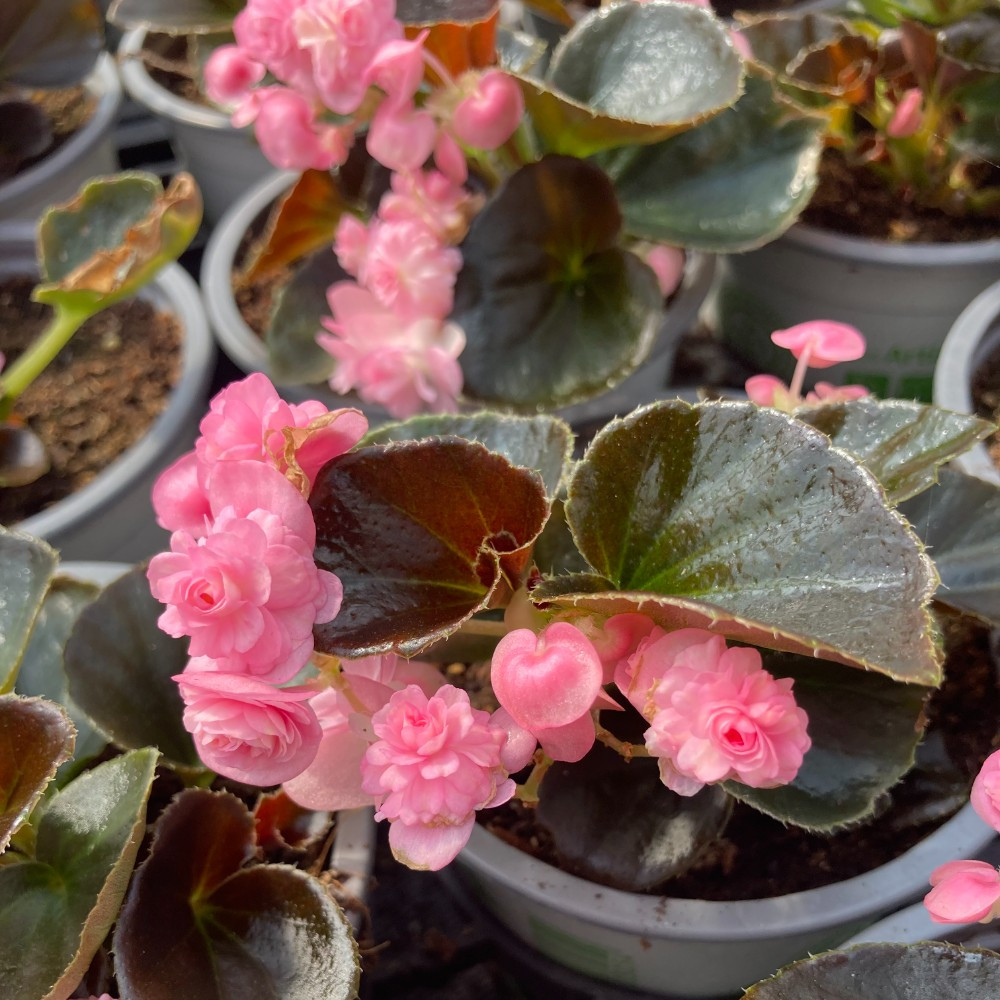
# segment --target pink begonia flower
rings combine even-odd
[[[293,15],[301,4],[301,0],[248,0],[246,6],[234,18],[233,31],[238,46],[252,59],[265,65],[275,77],[309,97],[315,93],[310,53],[300,45],[293,29]]]
[[[971,804],[979,817],[992,828],[1000,832],[1000,751],[996,751],[987,758],[973,784],[970,797]]]
[[[524,101],[520,86],[513,78],[499,70],[487,70],[479,76],[473,91],[459,102],[452,116],[450,125],[455,136],[466,145],[485,150],[494,150],[504,144],[515,132],[524,114]]]
[[[171,551],[153,556],[147,572],[153,595],[168,607],[157,622],[170,636],[191,636],[189,651],[192,657],[227,658],[239,662],[244,672],[278,683],[290,679],[307,661],[312,652],[312,625],[332,620],[338,612],[343,593],[339,579],[313,562],[315,526],[306,500],[278,471],[262,463],[234,461],[217,465],[208,490],[214,524],[201,540],[179,530],[171,538]]]
[[[314,757],[320,741],[321,729],[315,714],[307,702],[313,693],[308,687],[278,688],[251,677],[205,672],[185,673],[174,676],[186,706],[182,723],[192,735],[200,757],[209,768],[225,776],[254,785],[267,786],[290,780],[306,768]]]
[[[370,229],[368,253],[358,279],[381,304],[392,309],[400,319],[432,318],[442,320],[451,313],[456,277],[462,265],[462,255],[456,248],[444,246],[421,223],[405,221],[377,223]]]
[[[437,124],[428,112],[415,109],[412,104],[397,106],[387,101],[381,104],[372,119],[366,138],[366,147],[370,155],[380,163],[394,171],[419,170],[434,151],[438,131]]]
[[[376,820],[390,820],[389,843],[395,858],[413,869],[438,870],[453,860],[470,836],[477,810],[502,804],[513,796],[516,787],[501,764],[501,750],[506,738],[504,728],[492,725],[488,713],[471,708],[467,693],[447,684],[429,698],[413,684],[393,695],[388,704],[371,718],[376,739],[361,761],[362,787],[376,798]]]
[[[257,111],[254,122],[256,138],[264,155],[272,164],[282,169],[328,169],[343,164],[347,158],[353,134],[349,128],[330,125],[317,121],[311,103],[297,91],[285,88],[274,87],[256,91]]]
[[[567,622],[554,622],[537,634],[528,629],[516,629],[507,633],[498,643],[492,658],[490,676],[495,697],[518,724],[533,732],[565,726],[588,714],[602,686],[603,670],[600,658],[592,643],[578,628]]]
[[[923,118],[923,92],[918,88],[910,88],[901,97],[886,128],[886,134],[892,138],[906,138],[916,133],[920,128]]]
[[[357,110],[369,86],[369,68],[384,44],[403,38],[402,24],[394,18],[395,0],[303,0],[291,17],[297,43],[310,51],[315,83],[323,103],[331,110],[340,115],[349,115]]]
[[[596,625],[592,618],[583,619],[575,624],[592,643],[601,661],[603,669],[603,684],[612,683],[619,664],[635,652],[639,643],[649,635],[654,627],[654,623],[648,616],[637,613],[624,613],[610,617],[602,626]]]
[[[353,277],[357,277],[364,264],[368,251],[369,227],[354,216],[348,213],[344,213],[338,223],[335,235],[334,251],[339,263],[344,270]]]
[[[646,691],[642,713],[651,723],[644,740],[651,754],[659,759],[661,781],[680,795],[693,795],[706,784],[732,780],[757,788],[777,787],[793,780],[811,743],[806,731],[807,714],[795,704],[791,679],[776,679],[762,667],[758,650],[740,647],[727,648],[724,639],[705,630],[687,629],[657,637],[656,630],[639,647],[630,664],[635,686],[629,697],[642,697],[647,681],[661,675]]]
[[[643,254],[643,259],[656,275],[661,295],[666,298],[673,294],[679,286],[683,278],[686,258],[683,249],[661,244],[652,247]]]
[[[1000,872],[987,862],[958,860],[946,863],[933,871],[929,880],[934,888],[924,897],[924,905],[933,921],[939,923],[986,923],[1000,916]]]
[[[501,748],[501,765],[510,774],[514,774],[526,767],[532,760],[538,744],[537,738],[529,731],[520,726],[513,718],[507,710],[501,707],[492,714],[490,724],[505,733],[505,740]]]
[[[814,389],[806,394],[805,401],[811,403],[818,402],[829,403],[847,401],[862,398],[870,394],[867,387],[862,385],[852,385],[836,386],[830,383],[820,381],[816,383]]]
[[[455,245],[461,242],[467,232],[473,199],[463,187],[436,170],[392,173],[391,190],[382,196],[378,211],[379,218],[385,222],[412,222],[422,224],[439,242]]]
[[[856,360],[864,355],[866,345],[863,335],[854,327],[847,324],[828,320],[813,320],[771,333],[771,341],[777,345],[790,350],[796,359],[806,358],[809,367],[824,368],[842,362]]]
[[[456,185],[463,185],[468,177],[468,165],[463,152],[461,148],[455,140],[446,130],[442,129],[438,134],[437,142],[434,148],[434,161],[439,171]]]
[[[265,73],[265,66],[248,56],[244,50],[234,45],[227,45],[216,49],[205,64],[204,75],[207,96],[217,104],[228,105],[246,96],[254,84],[259,83]]]
[[[749,377],[745,383],[745,390],[749,399],[760,406],[772,407],[786,411],[792,410],[798,401],[793,399],[787,384],[775,376],[764,374]]]
[[[419,88],[424,74],[423,44],[429,34],[429,29],[425,29],[415,38],[390,41],[380,48],[369,65],[367,73],[369,85],[374,84],[384,91],[395,104],[410,103]]]
[[[192,451],[182,456],[164,470],[157,478],[151,492],[151,498],[158,524],[169,532],[182,530],[197,538],[209,531],[211,513],[206,490],[202,486],[199,473],[200,469],[196,453]]]

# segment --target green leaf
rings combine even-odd
[[[769,82],[748,77],[747,90],[733,107],[696,129],[651,146],[604,153],[600,161],[612,179],[622,210],[626,231],[632,236],[712,252],[741,252],[769,242],[790,226],[808,203],[816,187],[818,161],[822,143],[822,121],[790,113],[790,109],[776,100]]]
[[[515,466],[480,445],[455,438],[432,439],[361,448],[329,462],[318,476],[309,501],[317,523],[316,564],[337,574],[345,588],[342,610],[330,624],[315,626],[316,647],[325,652],[355,657],[394,650],[409,656],[455,631],[471,614],[503,601],[517,587],[530,559],[531,547],[549,514],[543,485],[537,474]]]
[[[535,563],[541,573],[546,576],[561,576],[571,574],[585,574],[589,568],[576,546],[566,520],[564,499],[553,500],[550,516],[535,545],[533,554]],[[608,584],[603,581],[601,590]]]
[[[57,553],[43,541],[0,527],[0,564],[3,568],[0,578],[0,694],[13,689],[34,622],[40,610],[58,559]]]
[[[102,50],[102,28],[99,8],[91,0],[5,0],[0,6],[0,81],[18,86],[41,88],[66,87],[80,83],[90,72]]]
[[[5,849],[11,837],[26,820],[60,765],[72,756],[75,737],[75,730],[67,715],[59,706],[40,698],[26,698],[10,695],[0,695],[0,854]]]
[[[948,26],[940,34],[941,52],[965,68],[992,74],[1000,73],[1000,11],[994,9],[973,14]]]
[[[790,784],[772,789],[757,789],[730,780],[723,785],[730,794],[772,817],[811,830],[825,831],[870,816],[880,795],[897,783],[912,768],[924,724],[923,710],[931,689],[917,685],[901,684],[874,672],[844,670],[835,664],[806,657],[773,653],[764,655],[764,667],[775,677],[793,677],[795,701],[808,714],[808,731],[812,744],[795,779]]]
[[[708,626],[727,636],[771,648],[804,653],[867,667],[900,679],[928,684],[939,683],[941,652],[934,639],[927,605],[937,583],[932,564],[905,519],[886,506],[881,489],[869,473],[815,430],[783,413],[736,402],[689,405],[677,399],[645,407],[609,425],[597,436],[572,477],[566,513],[578,547],[595,571],[623,593],[573,594],[574,578],[535,589],[533,598],[612,613],[640,607],[667,627]]]
[[[126,750],[156,745],[168,763],[184,767],[201,767],[193,742],[182,724],[183,704],[172,676],[182,672],[187,662],[187,642],[165,635],[156,624],[164,607],[151,596],[143,567],[138,567],[110,585],[79,615],[65,649],[65,666],[70,697],[111,741]]]
[[[993,161],[1000,157],[1000,129],[997,125],[997,109],[1000,105],[1000,74],[994,73],[976,81],[956,92],[954,96],[961,110],[964,121],[951,135],[951,144],[967,156]]]
[[[117,976],[122,995],[137,1000],[244,1000],[348,1000],[357,996],[359,969],[357,950],[347,920],[324,886],[305,872],[279,864],[247,866],[255,854],[254,820],[244,805],[230,794],[187,789],[161,815],[149,857],[138,870],[115,931],[114,946]]]
[[[305,384],[326,381],[332,375],[335,365],[333,357],[316,342],[316,334],[322,331],[321,319],[331,314],[326,294],[331,284],[348,279],[331,249],[327,247],[306,259],[279,293],[273,313],[264,338],[269,351],[269,366],[272,377],[278,382],[288,384]]]
[[[891,502],[898,503],[926,489],[936,481],[938,468],[986,437],[994,428],[992,424],[974,417],[911,401],[864,398],[850,402],[802,407],[795,412],[795,416],[826,434],[836,446],[849,452],[862,462],[883,486]]]
[[[558,491],[572,454],[573,436],[570,427],[559,418],[550,415],[520,416],[481,412],[472,414],[419,416],[400,423],[385,424],[370,432],[363,440],[364,445],[384,444],[393,441],[417,440],[450,435],[481,443],[489,450],[503,456],[513,465],[532,469],[541,476],[548,496],[553,497]]]
[[[156,750],[146,749],[115,758],[78,777],[49,802],[38,824],[35,861],[0,867],[0,980],[8,997],[67,998],[78,984],[118,914],[145,828],[145,811],[157,757]]]
[[[513,74],[529,74],[536,66],[540,64],[546,53],[546,45],[543,40],[525,32],[512,30],[500,25],[497,34],[497,56],[499,68]],[[552,0],[560,9],[564,9],[558,0]]]
[[[22,662],[17,684],[17,691],[24,695],[45,697],[65,708],[77,731],[74,757],[77,762],[97,755],[106,745],[107,739],[95,730],[89,719],[69,697],[67,680],[64,668],[64,649],[73,626],[82,609],[98,595],[100,589],[92,584],[57,576],[50,587],[38,617]]]
[[[995,485],[949,468],[940,472],[940,483],[909,501],[900,508],[931,552],[942,583],[935,599],[960,610],[970,612],[1000,627],[1000,548],[996,545],[1000,532],[1000,489]]]
[[[108,20],[124,30],[143,27],[151,31],[175,35],[203,34],[225,31],[231,28],[233,18],[244,6],[246,0],[170,0],[169,4],[161,0],[114,0],[108,12]]]
[[[536,820],[549,831],[566,870],[592,881],[633,892],[649,891],[667,879],[684,873],[710,841],[721,834],[731,811],[731,801],[719,787],[707,787],[691,798],[676,795],[662,784],[655,759],[637,757],[624,764],[619,753],[597,744],[583,760],[572,764],[557,762],[546,773],[540,789]]]
[[[108,178],[96,178],[86,183],[72,201],[50,209],[41,219],[38,232],[39,261],[44,282],[32,293],[35,300],[89,315],[135,293],[165,265],[184,252],[201,223],[202,200],[191,175],[179,172],[165,191],[156,175],[139,172],[124,172]]]
[[[863,944],[841,951],[827,952],[790,965],[747,991],[743,1000],[895,1000],[987,1000],[1000,995],[1000,955],[991,951],[962,948],[956,945],[927,941],[916,944]]]
[[[608,389],[629,374],[649,352],[662,314],[662,299],[654,274],[636,256],[617,247],[621,219],[609,180],[598,168],[571,157],[547,157],[516,172],[474,220],[462,247],[463,265],[457,281],[452,319],[464,329],[468,343],[461,357],[465,393],[480,401],[533,409],[570,403]]]
[[[520,80],[532,126],[549,151],[582,157],[620,145],[655,142],[698,125],[731,104],[740,96],[743,75],[742,64],[722,23],[706,11],[691,5],[652,3],[609,5],[581,20],[557,45],[544,82],[524,78]]]

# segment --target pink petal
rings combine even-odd
[[[468,841],[474,824],[474,815],[459,825],[425,826],[420,824],[406,825],[399,821],[391,822],[389,833],[389,842],[394,858],[411,869],[437,871],[449,864],[458,854]]]
[[[797,360],[805,351],[809,351],[808,366],[818,368],[828,367],[837,363],[856,360],[864,355],[866,344],[863,335],[854,327],[847,324],[829,320],[814,320],[772,333],[771,338],[776,345],[789,349]]]

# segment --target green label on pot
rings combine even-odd
[[[625,984],[635,984],[637,980],[633,959],[629,956],[615,950],[599,947],[592,942],[578,938],[531,915],[529,922],[533,943],[543,954],[568,967],[584,974]]]

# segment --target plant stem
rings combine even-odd
[[[543,778],[554,761],[541,750],[537,750],[534,757],[534,766],[526,781],[517,787],[516,797],[527,806],[535,806],[539,800],[539,788]]]
[[[502,638],[510,631],[503,621],[493,621],[481,619],[471,619],[461,625],[458,631],[462,634],[467,635]]]
[[[8,418],[17,399],[46,368],[89,316],[89,312],[71,310],[61,305],[56,305],[54,315],[48,327],[3,375],[2,395],[0,399],[0,420]]]
[[[792,398],[796,402],[801,402],[801,392],[805,375],[812,352],[812,343],[806,345],[797,361],[792,380],[789,387],[789,392]]]
[[[357,695],[343,671],[340,659],[323,653],[315,652],[314,657],[315,662],[323,677],[329,681],[330,685],[337,688],[345,697],[352,708],[356,711],[365,715],[371,715],[370,710]]]
[[[635,757],[646,757],[650,756],[648,749],[644,746],[622,741],[598,723],[596,727],[596,737],[601,743],[620,754],[626,762]]]

